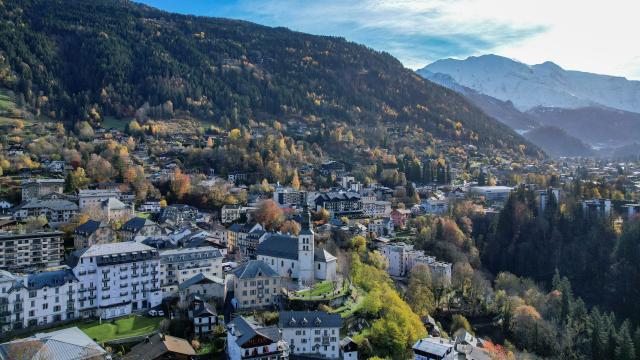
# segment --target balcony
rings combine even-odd
[[[102,291],[109,291],[110,289],[110,287],[108,286],[106,287],[102,287]]]

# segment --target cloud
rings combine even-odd
[[[517,59],[526,63],[539,63],[550,60],[566,68],[640,78],[640,48],[637,44],[637,36],[640,32],[640,23],[636,18],[640,10],[640,1],[624,0],[609,0],[605,3],[593,0],[317,0],[194,0],[187,1],[168,0],[142,0],[148,4],[169,10],[203,15],[238,18],[272,26],[285,26],[295,30],[316,34],[339,36],[390,53],[398,58],[408,67],[416,68],[441,58],[449,57],[460,58],[488,53],[495,53]]]

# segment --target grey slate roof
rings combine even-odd
[[[290,236],[277,234],[271,236],[266,239],[256,247],[256,255],[268,256],[296,260],[298,259],[298,239]]]
[[[279,328],[340,328],[342,325],[342,317],[338,314],[332,314],[321,311],[281,311],[279,318]]]
[[[234,275],[239,279],[249,279],[254,278],[258,276],[277,277],[279,276],[270,266],[263,261],[259,260],[250,260],[250,261],[234,270]]]
[[[65,269],[61,270],[46,272],[42,272],[28,276],[27,281],[27,285],[29,289],[40,289],[44,287],[54,287],[62,285],[70,281],[77,281],[73,273],[70,269]]]
[[[324,262],[328,262],[337,260],[337,258],[330,253],[324,249],[320,248],[315,248],[314,255],[314,261]]]
[[[122,225],[121,229],[125,231],[133,232],[137,232],[145,226],[148,225],[154,225],[155,223],[151,220],[139,217],[134,217],[129,220]]]
[[[179,284],[179,289],[184,290],[191,286],[195,284],[206,284],[213,283],[220,284],[222,287],[224,284],[224,280],[220,278],[212,276],[203,273],[199,273]]]
[[[41,200],[35,199],[19,206],[18,206],[17,210],[26,209],[31,209],[46,208],[57,211],[61,211],[68,210],[72,211],[74,210],[78,210],[78,205],[70,201],[62,199]]]
[[[80,225],[76,228],[74,232],[81,235],[87,236],[92,234],[99,229],[99,228],[109,226],[99,221],[90,220]]]
[[[260,327],[253,322],[248,320],[242,316],[238,316],[231,321],[229,325],[232,325],[235,329],[237,338],[236,341],[237,345],[241,347],[256,336],[261,336],[269,339],[274,342],[279,341],[281,337],[279,329],[274,326],[264,327]]]

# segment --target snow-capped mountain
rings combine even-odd
[[[495,55],[485,55],[477,57],[470,57],[464,60],[448,59],[439,60],[418,71],[427,78],[433,77],[426,72],[448,75],[455,83],[500,100],[512,102],[516,108],[525,111],[538,107],[549,107],[570,109],[599,106],[640,113],[640,81],[627,80],[626,78],[575,71],[566,70],[551,62],[534,65],[529,65],[507,58]]]

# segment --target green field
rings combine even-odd
[[[158,317],[153,318],[134,315],[116,319],[112,324],[111,320],[102,320],[102,324],[97,320],[89,322],[79,323],[71,323],[52,329],[46,331],[58,330],[76,326],[97,342],[102,342],[147,334],[157,330],[162,319]]]

